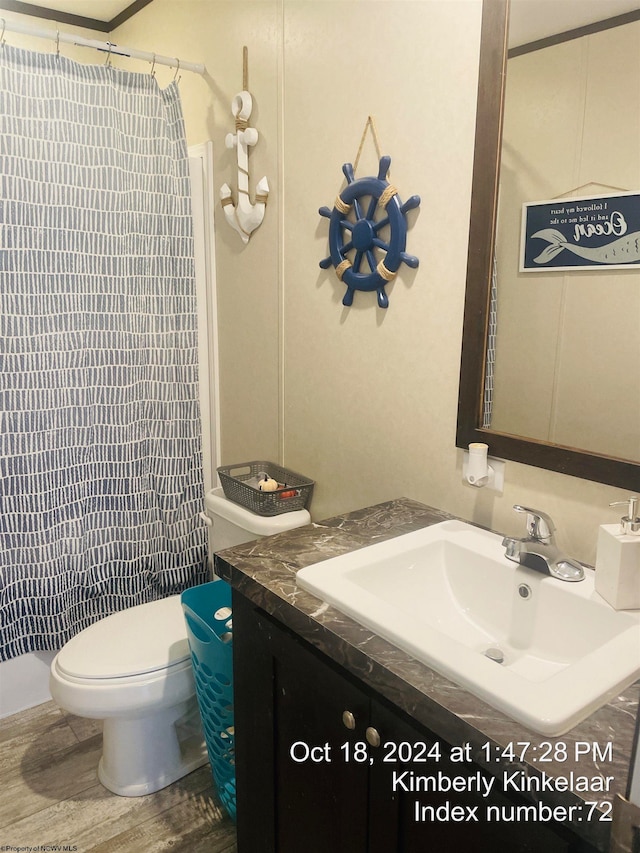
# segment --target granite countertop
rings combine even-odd
[[[549,806],[582,806],[577,820],[565,822],[577,834],[603,852],[607,850],[611,825],[609,805],[617,793],[625,795],[640,689],[638,681],[565,735],[555,738],[534,733],[344,615],[296,585],[296,570],[311,564],[445,520],[452,516],[409,499],[401,498],[219,552],[215,557],[216,572],[237,590],[450,745],[471,744],[471,758],[500,779],[504,770],[522,770],[530,776],[570,777],[570,773],[590,780],[614,776],[608,790],[579,794],[570,790],[524,794],[531,802],[542,801]],[[481,746],[489,741],[500,749],[523,742],[531,742],[523,762],[505,760],[486,763]],[[567,757],[541,765],[532,758],[535,748],[547,743],[567,744]],[[575,744],[589,744],[590,752],[575,759]],[[598,809],[591,812],[584,802],[598,801]],[[611,758],[605,750],[611,742]]]

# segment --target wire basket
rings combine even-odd
[[[221,467],[217,469],[224,493],[227,498],[262,516],[272,516],[306,508],[310,502],[314,486],[314,481],[267,461],[253,461],[234,465]],[[278,482],[278,489],[270,492],[260,490],[257,485],[263,473]]]
[[[181,600],[187,631],[196,688],[196,692],[213,778],[222,803],[234,821],[236,817],[235,748],[233,689],[232,632],[231,586],[220,580],[184,590]]]

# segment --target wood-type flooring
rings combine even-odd
[[[217,799],[208,764],[163,790],[146,796],[131,798],[119,797],[106,790],[96,778],[102,739],[100,722],[65,715],[52,701],[0,720],[0,850],[6,853],[63,853],[155,853],[160,850],[180,853],[237,853],[235,827]]]

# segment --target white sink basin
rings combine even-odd
[[[299,585],[534,731],[549,735],[563,734],[640,676],[640,611],[615,611],[594,590],[594,572],[586,568],[583,582],[564,582],[517,565],[505,557],[501,537],[463,522],[451,520],[306,567],[296,574]],[[485,653],[491,648],[502,663],[491,660]]]

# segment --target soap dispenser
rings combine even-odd
[[[627,513],[621,519],[619,524],[606,524],[600,525],[597,546],[595,585],[596,591],[612,606],[617,610],[640,609],[640,518],[638,514],[639,497],[632,496],[625,500],[612,502],[610,506],[627,506]]]

